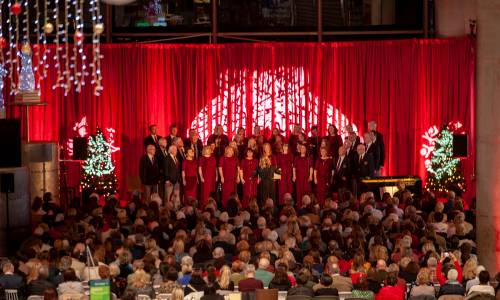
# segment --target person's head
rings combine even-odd
[[[481,285],[488,285],[490,280],[490,275],[488,271],[484,270],[480,272],[478,278]]]
[[[189,135],[189,139],[191,139],[193,141],[197,141],[199,137],[197,131],[194,129],[190,129],[188,135]]]
[[[173,300],[184,300],[184,289],[181,287],[177,286],[173,288],[170,299]]]
[[[183,256],[181,260],[181,270],[183,274],[190,273],[193,271],[193,259],[189,256]]]
[[[153,156],[154,156],[156,151],[156,147],[155,146],[150,144],[150,145],[147,146],[146,151],[148,155]]]
[[[225,157],[233,157],[234,155],[234,148],[230,146],[227,146],[225,149]]]
[[[76,275],[75,270],[73,268],[69,268],[63,272],[63,277],[65,282],[70,281],[77,281],[78,279]]]
[[[149,127],[149,131],[151,135],[156,135],[157,133],[157,125],[155,124],[151,124]]]
[[[52,287],[49,287],[45,289],[43,293],[43,300],[57,300],[58,298],[58,294],[56,289]]]
[[[458,277],[458,273],[456,269],[453,268],[449,270],[447,274],[447,278],[449,282],[456,282]]]
[[[247,278],[251,278],[255,277],[255,266],[252,264],[247,264],[245,270],[245,277]]]
[[[215,126],[214,130],[214,134],[217,135],[222,135],[223,133],[223,127],[219,124]]]
[[[264,156],[260,159],[259,164],[260,168],[264,168],[262,169],[269,168],[271,165],[271,161],[269,157],[265,156]]]
[[[177,124],[171,124],[169,127],[169,131],[171,136],[177,136],[178,129],[176,125]]]
[[[2,267],[2,270],[4,274],[9,273],[14,273],[14,265],[10,262],[5,262]]]
[[[186,151],[186,156],[188,160],[190,160],[194,159],[195,154],[193,149],[192,148],[188,148]]]
[[[418,275],[417,273],[416,281],[418,285],[425,285],[430,283],[430,273],[428,268],[421,268],[419,271]]]
[[[172,156],[176,156],[177,154],[178,149],[177,148],[175,145],[171,145],[168,149],[169,154],[174,155]]]
[[[202,155],[206,157],[210,157],[212,153],[212,148],[209,146],[204,146],[202,150]]]
[[[253,159],[254,155],[254,151],[252,149],[248,148],[246,151],[246,158],[249,159]]]
[[[365,154],[366,150],[366,146],[363,144],[359,144],[356,149],[358,154],[359,155],[361,156]]]
[[[327,274],[322,274],[321,278],[320,279],[320,284],[326,287],[328,287],[332,285],[333,281],[331,276]]]
[[[225,254],[224,249],[220,247],[216,247],[213,251],[213,253],[212,254],[214,259],[219,259],[224,258]]]
[[[376,131],[377,129],[377,123],[374,121],[369,121],[368,124],[368,130],[371,131]]]
[[[313,125],[311,128],[311,136],[315,137],[316,136],[318,135],[318,129],[316,125]]]
[[[320,150],[320,153],[321,157],[326,158],[328,155],[328,149],[324,147],[323,146]]]
[[[309,280],[309,278],[308,274],[307,274],[301,270],[298,275],[296,279],[297,285],[302,286],[306,285]]]
[[[307,152],[307,148],[306,145],[302,144],[298,144],[298,150],[301,156],[306,156]]]
[[[397,283],[397,276],[394,274],[389,274],[386,279],[386,285],[391,286],[395,286]]]
[[[267,270],[270,264],[270,262],[268,258],[262,257],[264,258],[260,258],[259,262],[258,266],[259,264],[259,269]]]
[[[159,144],[160,148],[165,149],[166,149],[167,145],[167,140],[164,138],[160,138],[159,140]]]
[[[387,265],[385,260],[379,259],[378,261],[377,259],[376,269],[379,270],[385,270],[387,269]]]
[[[337,263],[333,263],[332,265],[331,263],[330,269],[330,273],[331,275],[335,275],[340,274],[340,269],[338,264]]]
[[[109,279],[110,277],[110,268],[108,266],[104,265],[100,265],[98,268],[98,272],[100,279]]]
[[[255,125],[253,129],[253,134],[256,136],[261,134],[261,127],[259,125]]]
[[[331,123],[328,127],[328,134],[331,136],[337,135],[338,134],[338,130],[336,126],[332,124]]]

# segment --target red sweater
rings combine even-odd
[[[436,277],[438,281],[441,286],[445,284],[447,279],[445,275],[442,272],[442,261],[438,262],[436,269]],[[454,263],[455,270],[456,269],[458,274],[457,279],[458,282],[462,282],[462,270],[460,265],[457,260]]]
[[[404,300],[405,296],[405,290],[398,286],[386,286],[382,288],[381,288],[378,294],[376,294],[375,300]]]

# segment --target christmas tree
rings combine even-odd
[[[83,189],[90,189],[101,195],[108,196],[115,193],[117,188],[117,179],[115,171],[115,167],[112,158],[112,154],[110,145],[107,141],[102,131],[98,128],[95,136],[90,136],[88,144],[88,156],[83,167],[84,173],[83,172],[82,185]]]
[[[460,159],[453,157],[453,134],[452,129],[447,125],[441,130],[436,139],[434,149],[432,152],[431,163],[428,165],[427,170],[428,174],[426,188],[429,190],[442,192],[451,190],[456,192],[458,191],[465,192],[465,181],[460,169]]]

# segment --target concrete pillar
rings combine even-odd
[[[435,0],[435,13],[436,31],[438,37],[444,37],[463,36],[469,33],[469,19],[477,19],[477,2],[481,2],[483,0]]]
[[[477,4],[477,24],[478,28],[477,45],[477,100],[476,104],[477,114],[476,122],[477,160],[477,236],[479,260],[493,275],[500,270],[500,118],[500,40],[499,36],[500,22],[500,0],[479,0]]]

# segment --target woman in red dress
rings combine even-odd
[[[217,174],[217,165],[216,158],[212,154],[212,148],[209,146],[205,146],[202,151],[202,155],[199,160],[199,164],[198,171],[201,183],[201,191],[199,205],[202,210],[208,202],[208,198],[210,197],[210,194],[216,190]]]
[[[330,189],[330,185],[333,166],[333,162],[332,158],[328,156],[328,151],[326,147],[322,147],[320,150],[320,156],[317,160],[315,164],[314,175],[314,183],[316,184],[317,194],[317,199],[320,207],[323,207],[325,203],[325,199],[327,198],[328,192]]]
[[[184,188],[184,203],[188,205],[191,201],[189,200],[197,199],[197,187],[198,179],[197,175],[198,163],[194,158],[194,150],[191,148],[187,148],[186,153],[186,158],[182,164],[182,177]]]
[[[241,183],[243,184],[243,192],[242,207],[247,208],[250,199],[257,197],[257,189],[258,179],[255,173],[257,168],[259,164],[258,160],[254,158],[254,153],[252,149],[246,149],[246,158],[243,159],[240,164],[239,174]]]
[[[296,207],[302,207],[302,197],[306,194],[311,192],[311,185],[313,177],[313,165],[312,160],[307,154],[307,147],[303,143],[298,145],[299,156],[295,157],[294,162],[292,182],[293,181],[295,182],[296,190]]]
[[[338,149],[343,145],[343,141],[341,135],[339,135],[338,130],[335,125],[331,124],[330,124],[328,128],[328,135],[325,137],[328,139],[329,151],[329,155],[335,162],[338,157]]]
[[[234,153],[234,149],[228,145],[225,149],[224,156],[220,159],[218,168],[219,172],[220,179],[222,184],[222,204],[225,208],[231,195],[236,192],[236,186],[238,182],[238,160]]]
[[[279,195],[278,199],[279,205],[285,205],[284,198],[284,194],[288,193],[292,194],[293,190],[292,179],[294,158],[289,148],[289,144],[283,144],[281,148],[279,153],[276,158],[277,162],[277,167],[281,172],[281,178],[278,182],[278,195]]]

